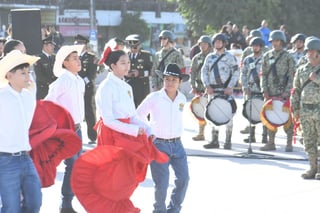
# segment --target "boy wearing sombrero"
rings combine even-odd
[[[26,89],[30,83],[29,71],[30,65],[34,64],[40,58],[33,56],[27,55],[18,50],[13,50],[0,60],[0,115],[0,194],[2,201],[1,213],[18,212],[25,212],[36,213],[40,211],[42,201],[41,184],[38,174],[32,160],[29,155],[31,148],[29,141],[29,128],[31,124],[35,109],[36,103],[34,96]]]
[[[154,132],[155,137],[154,144],[158,149],[169,157],[169,161],[166,163],[159,163],[153,160],[150,165],[152,177],[155,184],[155,199],[153,212],[172,212],[179,213],[181,210],[188,186],[189,180],[189,172],[186,153],[181,140],[181,136],[183,132],[183,110],[186,102],[186,98],[178,89],[184,76],[177,64],[168,64],[165,69],[163,75],[163,88],[158,91],[149,94],[136,109],[139,116],[145,119],[150,115],[150,124]],[[169,205],[166,205],[167,190],[169,185],[169,165],[171,165],[175,175],[175,186],[172,193]]]
[[[49,85],[49,89],[48,94],[45,99],[53,102],[63,107],[69,111],[74,121],[76,131],[79,137],[82,139],[81,129],[80,124],[84,119],[84,98],[85,84],[82,78],[77,74],[81,69],[81,62],[79,57],[81,53],[84,46],[82,45],[66,45],[61,47],[57,53],[53,69],[53,73],[57,78],[54,82]],[[66,165],[62,187],[62,203],[60,209],[60,213],[73,213],[75,212],[72,207],[72,200],[74,195],[71,189],[70,182],[70,177],[75,160],[78,158],[81,152],[79,152],[72,157],[65,160],[65,165]]]

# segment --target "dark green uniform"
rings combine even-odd
[[[127,81],[128,84],[132,86],[133,91],[135,106],[137,107],[142,101],[150,92],[149,76],[150,74],[153,63],[152,60],[152,56],[150,52],[143,50],[139,50],[138,53],[134,54],[130,52],[128,53],[131,63],[131,69],[129,70],[138,70],[139,74],[137,77],[130,76],[130,71],[129,73],[129,77],[126,77]]]
[[[35,64],[34,69],[36,77],[36,83],[37,89],[36,96],[37,100],[42,99],[47,95],[49,87],[49,83],[50,84],[58,78],[54,76],[53,71],[53,67],[55,59],[55,55],[50,56],[50,58],[44,53],[39,54],[40,60]]]
[[[96,122],[96,110],[94,97],[95,95],[95,80],[97,72],[97,59],[95,55],[93,53],[89,52],[84,52],[80,57],[82,68],[80,72],[78,73],[84,80],[86,86],[85,87],[85,93],[84,97],[85,107],[85,118],[87,125],[87,133],[88,137],[91,141],[95,141],[97,136],[96,132],[93,128]]]

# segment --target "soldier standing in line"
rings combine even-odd
[[[294,120],[298,123],[300,120],[304,138],[304,144],[305,150],[308,155],[310,167],[306,172],[302,174],[302,178],[307,179],[314,179],[320,180],[320,166],[318,163],[318,156],[319,152],[318,148],[318,144],[320,144],[320,130],[319,132],[320,124],[320,79],[319,75],[320,69],[320,40],[316,38],[306,42],[306,46],[308,63],[297,68],[293,83],[293,91],[291,97],[291,102]]]
[[[261,91],[260,82],[260,74],[259,74],[262,62],[263,50],[265,46],[264,40],[260,37],[253,37],[250,42],[250,46],[252,49],[253,53],[248,56],[243,60],[243,64],[241,68],[240,77],[244,94],[247,98],[251,98],[256,95],[260,96],[262,95]],[[251,126],[249,133],[250,132],[249,138],[245,139],[244,138],[244,142],[248,143],[250,138],[252,143],[256,142],[255,133],[255,126]],[[262,143],[267,143],[267,129],[263,124]]]
[[[282,100],[288,100],[290,97],[290,91],[292,87],[293,77],[294,72],[295,68],[295,63],[292,55],[285,50],[284,47],[286,43],[286,38],[282,30],[275,30],[270,33],[269,41],[270,41],[272,45],[272,49],[265,53],[262,60],[262,89],[263,95],[266,100],[274,98]],[[263,151],[267,151],[276,150],[275,139],[276,131],[268,130],[269,139],[268,143],[264,146],[259,149]],[[293,136],[293,124],[291,123],[289,127],[285,131],[287,135],[287,144],[285,148],[285,152],[292,152],[293,150],[292,142]]]
[[[81,70],[78,74],[82,77],[85,83],[85,92],[84,96],[85,110],[85,119],[87,126],[87,133],[89,140],[89,144],[96,144],[97,133],[93,128],[96,123],[96,111],[95,100],[94,100],[96,88],[95,84],[95,80],[97,72],[97,58],[94,53],[88,51],[87,46],[89,42],[89,39],[83,36],[78,34],[75,38],[74,44],[78,45],[85,44],[84,48],[80,56],[81,64]]]
[[[160,50],[156,52],[153,65],[151,74],[152,82],[152,87],[153,91],[156,91],[162,88],[163,84],[162,75],[166,65],[170,64],[174,64],[174,63],[178,65],[180,69],[184,67],[184,62],[183,57],[180,52],[180,51],[175,48],[174,45],[174,33],[168,30],[163,30],[159,35],[159,37],[161,48]]]
[[[127,36],[125,40],[128,44],[130,49],[128,53],[129,58],[131,63],[130,71],[126,77],[127,83],[132,86],[135,105],[137,107],[142,101],[150,92],[149,76],[153,65],[151,52],[146,51],[141,49],[141,39],[139,34],[134,34]]]
[[[239,76],[239,68],[237,60],[235,56],[230,53],[226,51],[227,38],[223,33],[218,33],[213,36],[212,41],[214,49],[212,53],[208,54],[202,67],[201,72],[201,78],[204,85],[207,93],[210,99],[217,95],[221,94],[229,96],[232,95],[233,87],[237,84]],[[224,149],[231,149],[231,140],[233,125],[233,119],[232,117],[226,125],[226,137],[224,147]],[[204,148],[208,149],[220,147],[218,138],[219,132],[213,125],[212,130],[212,141],[208,144],[204,145]]]
[[[42,99],[48,94],[49,86],[52,82],[56,80],[56,76],[53,73],[53,66],[55,61],[55,57],[54,50],[56,44],[53,40],[52,36],[49,36],[42,40],[43,45],[42,52],[39,56],[40,60],[35,64],[34,69],[36,77],[36,87],[37,85],[36,96],[37,100]]]
[[[252,30],[251,30],[248,37],[249,43],[250,45],[250,40],[254,38],[254,37],[258,37],[262,39],[263,39],[263,35],[262,34],[259,30],[255,29],[254,29]],[[241,57],[241,64],[243,64],[244,59],[248,56],[253,53],[253,49],[252,46],[248,45],[244,50]],[[247,126],[242,130],[240,130],[240,133],[243,134],[249,134],[249,126]],[[266,46],[265,45],[262,49],[262,55],[270,49]],[[263,131],[267,131],[267,129],[266,129]],[[264,139],[263,142],[265,142]],[[241,81],[241,77],[240,80]],[[241,83],[243,82],[239,82]]]
[[[202,82],[201,77],[201,69],[204,63],[206,57],[211,51],[212,53],[212,41],[210,37],[204,35],[199,38],[197,46],[198,45],[200,48],[200,52],[195,55],[192,59],[191,66],[191,79],[192,93],[196,95],[201,95],[205,93],[205,88]],[[199,131],[197,135],[191,138],[194,140],[197,141],[203,140],[205,139],[204,134],[204,130],[206,125],[206,121],[199,121]]]
[[[294,59],[296,64],[298,64],[298,62],[304,55],[305,57],[304,45],[306,37],[304,34],[298,33],[292,37],[290,42],[292,43],[293,47],[293,48],[288,51],[292,55]]]

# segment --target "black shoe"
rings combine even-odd
[[[214,142],[210,142],[212,143],[206,144],[203,146],[205,149],[210,149],[219,148],[219,143]]]
[[[60,213],[77,213],[72,207],[70,208],[60,208]]]

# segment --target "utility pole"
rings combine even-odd
[[[90,37],[89,35],[90,44],[94,45],[93,46],[93,51],[97,53],[98,48],[97,35],[96,21],[95,8],[94,0],[90,0],[90,13],[89,11],[90,17]]]

